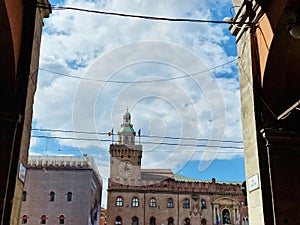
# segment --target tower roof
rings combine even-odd
[[[135,136],[135,130],[133,129],[133,125],[131,123],[131,115],[128,110],[128,109],[127,107],[126,112],[123,116],[123,124],[121,124],[121,127],[119,131],[119,135],[121,133],[133,133]]]
[[[135,133],[135,131],[132,126],[127,127],[129,126],[122,126],[119,131],[119,133],[125,133],[130,132],[131,133]]]
[[[127,109],[125,114],[123,116],[123,122],[119,131],[118,132],[118,137],[119,139],[118,144],[135,145],[135,137],[136,133],[134,129],[133,130],[133,126],[131,123],[131,116]]]

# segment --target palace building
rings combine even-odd
[[[101,214],[102,179],[92,157],[84,156],[30,156],[29,158],[22,198],[21,210],[19,220],[19,224],[67,224],[71,225],[75,224],[88,225],[100,225]]]
[[[110,177],[108,183],[107,224],[112,225],[121,225],[125,224],[140,225],[192,225],[197,224],[202,225],[225,224],[248,224],[248,219],[247,208],[245,205],[245,197],[242,192],[242,183],[232,182],[218,182],[214,178],[210,181],[204,181],[185,177],[175,174],[169,169],[143,169],[141,163],[143,153],[142,146],[135,143],[136,133],[131,122],[131,114],[127,111],[123,118],[123,122],[118,133],[118,144],[110,144]]]

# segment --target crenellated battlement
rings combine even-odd
[[[110,190],[115,190],[130,191],[130,190],[146,192],[166,192],[170,193],[174,192],[179,193],[202,193],[211,194],[209,193],[218,194],[223,194],[238,195],[242,195],[241,186],[239,183],[217,183],[213,181],[201,181],[197,182],[193,181],[194,182],[177,181],[174,179],[170,179],[158,182],[153,180],[141,180],[137,183],[136,179],[133,184],[125,185],[121,183],[110,180],[108,188]]]
[[[95,174],[98,178],[101,183],[102,183],[102,179],[99,172],[97,167],[92,157],[84,156],[29,156],[27,168],[34,169],[34,168],[39,169],[89,169],[93,170]]]
[[[134,157],[142,157],[142,145],[125,145],[113,144],[111,145],[110,146],[110,152],[111,156],[116,157],[129,157],[127,156]]]

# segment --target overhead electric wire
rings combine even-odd
[[[149,20],[165,21],[174,22],[181,22],[204,23],[227,24],[243,24],[253,25],[253,22],[238,22],[228,21],[206,20],[199,19],[177,18],[157,17],[151,16],[137,15],[121,13],[86,9],[73,7],[63,6],[52,6],[49,4],[45,4],[38,2],[37,5],[38,8],[44,8],[52,10],[70,10],[99,14],[115,16],[135,18]],[[41,70],[68,77],[73,78],[85,80],[95,81],[109,83],[145,83],[160,82],[178,79],[194,76],[198,74],[207,72],[221,67],[233,62],[238,59],[235,59],[216,67],[210,69],[195,73],[177,77],[173,77],[164,79],[153,80],[147,81],[137,81],[129,82],[127,81],[101,80],[74,76],[39,68]],[[193,147],[209,147],[228,148],[243,149],[243,147],[231,146],[219,146],[199,144],[194,145],[184,144],[170,143],[162,142],[158,143],[154,142],[147,142],[143,141],[142,143],[151,144],[175,145],[179,145]],[[32,137],[39,138],[45,138],[68,139],[74,140],[97,141],[112,141],[106,139],[84,138],[78,138],[53,136],[37,135],[32,135]],[[214,141],[236,143],[243,143],[236,141],[213,140],[207,139],[180,138],[174,137],[169,137],[151,136],[143,135],[140,137],[155,138],[162,138],[180,140],[205,141]],[[73,131],[68,131],[58,130],[50,132],[65,132],[74,133],[91,134],[91,132]],[[106,133],[93,133],[96,134],[108,134]],[[38,130],[37,128],[32,130]]]
[[[73,137],[67,137],[55,136],[39,135],[32,135],[30,136],[34,138],[38,138],[55,139],[70,140],[87,141],[100,141],[107,142],[105,141],[110,141],[112,140],[106,139],[90,138],[83,138],[75,137],[77,138]]]
[[[185,152],[189,151],[196,152],[214,153],[222,153],[222,154],[227,153],[234,154],[243,153],[245,152],[240,150],[232,151],[226,150],[222,151],[216,150],[204,150],[196,149],[198,150],[190,149],[184,149]],[[61,152],[70,151],[75,152],[73,151],[84,152],[92,152],[96,150],[81,150],[80,148],[74,149],[61,149],[61,148],[54,150],[55,149],[50,150],[52,149],[34,148],[30,148],[30,150],[37,151],[43,151],[52,152],[56,151]],[[164,149],[162,152],[164,153],[167,152],[180,152],[177,150]],[[145,150],[145,152],[153,152],[162,151],[160,150],[153,149],[149,150]],[[103,150],[103,148],[99,150]]]
[[[158,17],[152,16],[129,14],[114,12],[103,11],[97,10],[87,9],[75,7],[65,6],[52,6],[48,4],[37,2],[37,8],[42,8],[52,10],[70,10],[83,12],[90,13],[106,15],[114,16],[131,18],[135,18],[147,20],[163,21],[174,22],[184,22],[199,23],[203,23],[224,24],[232,24],[245,25],[243,24],[251,25],[254,23],[252,22],[245,22],[229,21],[209,20],[199,19],[179,18]]]
[[[242,144],[243,142],[244,141],[230,140],[221,140],[205,138],[200,138],[182,137],[176,137],[166,136],[148,135],[142,135],[139,137],[152,138],[160,138],[178,140],[199,141],[211,141],[218,142],[229,143]],[[78,133],[94,135],[108,135],[109,132],[97,132],[81,131],[77,131],[58,129],[44,129],[35,128],[31,129],[34,131],[49,132],[53,132],[72,133]],[[109,134],[112,135],[116,136],[116,134]],[[137,135],[136,137],[138,137]]]
[[[232,140],[234,141],[228,140],[221,140],[205,138],[194,138],[178,137],[162,136],[150,135],[152,136],[148,135],[141,135],[141,137],[152,138],[161,138],[177,140],[182,140],[199,141],[210,141],[217,142],[230,143],[234,143],[241,144],[244,142],[242,141],[238,141]]]
[[[175,146],[194,147],[202,147],[219,148],[238,149],[242,150],[244,148],[240,146],[224,146],[200,144],[189,144],[175,143],[159,142],[155,142],[141,141],[141,144],[155,144],[164,145]],[[81,138],[75,137],[77,138],[71,137],[65,137],[55,136],[37,135],[33,135],[30,137],[39,138],[60,139],[67,140],[88,141],[95,141],[112,142],[112,140],[107,139],[89,138]]]
[[[201,71],[193,73],[175,77],[166,78],[153,80],[139,81],[124,81],[110,80],[92,79],[93,78],[79,77],[70,75],[59,72],[54,71],[42,68],[39,68],[39,71],[40,70],[55,74],[71,78],[83,80],[100,82],[107,83],[129,84],[136,83],[152,83],[163,82],[167,81],[180,79],[184,78],[191,77],[217,69],[223,67],[236,61],[237,61],[237,58],[233,59],[235,60],[231,60],[220,65]]]
[[[214,145],[198,144],[191,144],[175,143],[159,142],[155,142],[141,141],[141,143],[146,144],[157,144],[173,146],[177,146],[192,147],[204,147],[217,148],[221,148],[238,149],[242,149],[240,150],[245,149],[241,146],[228,146]]]
[[[97,132],[81,131],[66,130],[60,129],[46,129],[32,128],[31,130],[35,131],[48,132],[58,132],[71,133],[75,133],[90,134],[106,135],[109,133],[107,132]]]

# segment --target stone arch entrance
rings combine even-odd
[[[213,214],[214,224],[223,224],[221,225],[230,224],[235,224],[235,221],[237,221],[239,217],[241,204],[236,199],[232,198],[222,197],[224,198],[219,198],[212,202],[213,208]]]

